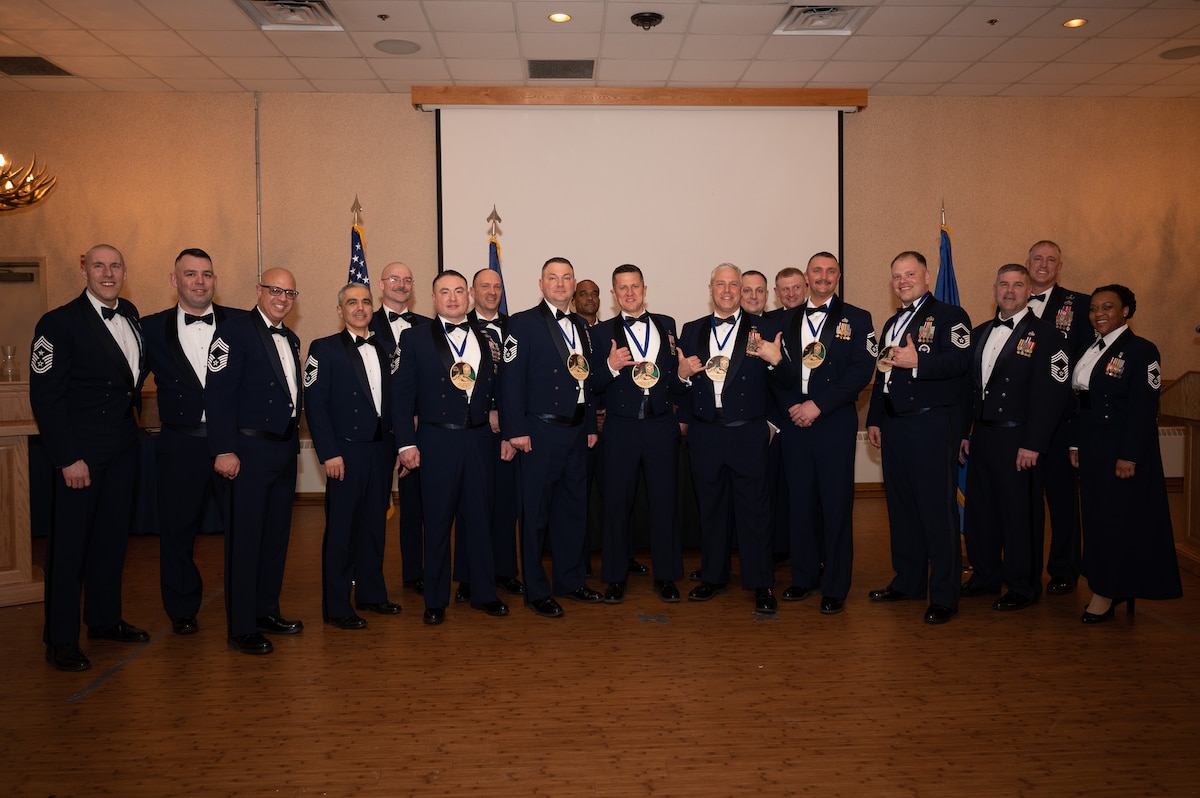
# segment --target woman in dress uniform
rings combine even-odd
[[[1076,448],[1071,451],[1071,460],[1079,469],[1080,500],[1084,542],[1083,571],[1094,594],[1081,619],[1084,624],[1100,623],[1112,617],[1115,605],[1125,602],[1131,614],[1134,610],[1134,598],[1167,599],[1180,597],[1182,593],[1162,465],[1157,424],[1161,371],[1159,351],[1153,343],[1135,335],[1127,325],[1137,306],[1133,291],[1121,285],[1109,285],[1096,289],[1090,298],[1089,319],[1098,337],[1077,362],[1073,380],[1081,404],[1076,424]]]

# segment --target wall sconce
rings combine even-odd
[[[56,185],[57,176],[47,176],[45,166],[38,168],[35,157],[32,163],[25,169],[14,167],[0,153],[0,211],[8,211],[30,206],[38,202]]]

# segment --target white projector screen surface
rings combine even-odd
[[[494,204],[501,218],[501,259],[509,313],[526,309],[542,299],[537,284],[543,262],[558,255],[573,262],[577,280],[591,279],[601,287],[601,319],[618,312],[610,292],[612,269],[627,262],[640,266],[646,276],[648,309],[673,316],[679,325],[710,312],[707,285],[711,269],[723,262],[763,272],[772,286],[776,271],[789,265],[803,269],[809,256],[823,250],[839,255],[840,164],[838,111],[801,109],[444,109],[440,111],[440,175],[442,195],[442,267],[470,275],[487,265],[488,216]],[[428,286],[417,288],[423,305]]]

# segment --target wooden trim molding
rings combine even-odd
[[[834,107],[863,109],[867,106],[868,94],[867,89],[788,89],[756,88],[734,89],[711,88],[571,87],[558,86],[530,87],[508,86],[492,87],[413,86],[411,95],[413,108],[427,110],[448,106],[660,107]]]

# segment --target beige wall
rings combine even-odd
[[[1122,281],[1138,293],[1140,308],[1134,326],[1162,348],[1166,377],[1200,367],[1199,309],[1200,261],[1200,101],[1125,99],[874,98],[868,109],[845,119],[845,266],[848,299],[871,310],[878,327],[893,307],[886,278],[889,260],[902,249],[921,249],[936,265],[941,200],[945,198],[963,304],[976,321],[990,314],[990,283],[999,264],[1022,260],[1030,243],[1046,236],[1064,246],[1064,285],[1085,292],[1104,282]],[[220,277],[218,298],[227,305],[251,305],[257,272],[254,125],[254,97],[250,95],[5,93],[0,125],[0,152],[24,162],[35,152],[60,179],[53,195],[34,209],[0,214],[0,257],[45,257],[49,264],[49,301],[54,307],[80,291],[79,255],[101,240],[123,249],[131,272],[126,294],[146,314],[174,301],[165,277],[178,250],[195,245],[212,252]],[[302,294],[291,322],[306,342],[336,329],[333,295],[346,276],[351,206],[356,193],[363,204],[369,267],[375,278],[390,260],[405,259],[418,275],[417,310],[427,312],[437,254],[433,115],[412,110],[408,95],[267,94],[260,97],[263,268],[284,265],[296,272]]]

